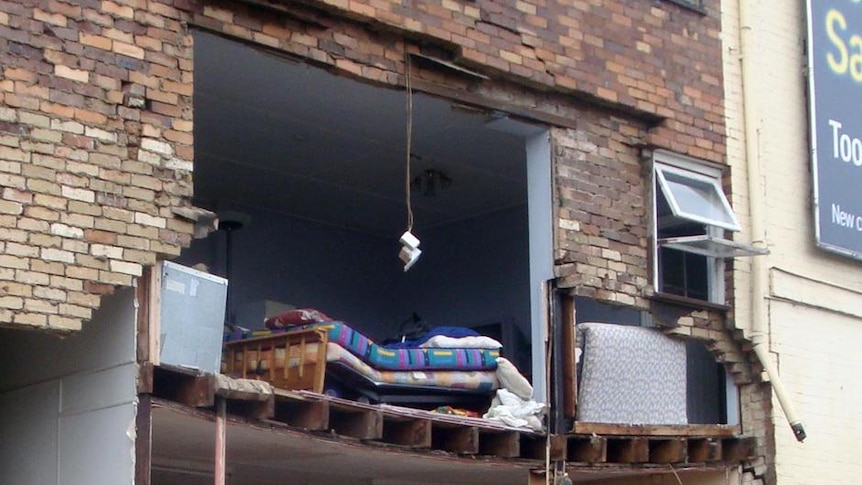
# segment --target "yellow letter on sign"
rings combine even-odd
[[[847,27],[846,20],[842,13],[832,8],[827,14],[826,19],[826,28],[828,37],[837,50],[839,55],[837,61],[833,52],[827,53],[827,61],[832,71],[840,75],[846,73],[848,65],[848,55],[846,46],[842,38],[835,31],[836,23],[842,32]]]

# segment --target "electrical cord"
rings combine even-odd
[[[406,135],[406,163],[405,186],[407,213],[407,232],[412,231],[414,220],[411,199],[411,163],[413,111],[413,98],[411,78],[411,60],[410,55],[405,49],[405,81],[407,97],[407,112]]]

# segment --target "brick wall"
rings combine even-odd
[[[0,325],[20,325],[66,331],[78,329],[99,304],[100,296],[118,285],[127,286],[159,257],[172,257],[189,242],[193,223],[173,216],[173,209],[187,204],[192,191],[191,37],[172,9],[154,3],[148,10],[136,4],[94,0],[70,1],[0,1],[0,180],[2,187],[0,215]]]
[[[592,120],[575,134],[560,135],[559,176],[585,170],[600,178],[610,163],[624,162],[626,170],[623,183],[640,190],[635,151],[622,144],[630,136],[706,159],[722,159],[721,72],[717,67],[719,21],[714,2],[707,2],[707,16],[667,3],[604,2],[594,5],[555,2],[431,1],[408,9],[399,2],[328,0],[316,2],[273,2],[265,8],[218,0],[150,0],[0,1],[0,176],[4,187],[0,208],[0,325],[22,325],[66,331],[79,328],[97,306],[101,295],[118,285],[128,285],[157,259],[174,257],[191,240],[193,222],[177,215],[177,208],[188,206],[192,190],[192,42],[188,28],[195,26],[284,51],[350,75],[388,84],[400,83],[405,50],[426,52],[467,66],[493,78],[480,86],[449,80],[453,87],[555,115],[580,113],[558,106],[591,103],[624,115]],[[561,263],[578,265],[577,255],[585,247],[602,283],[582,281],[584,290],[621,303],[632,303],[645,280],[641,193],[611,186],[596,202],[598,208],[620,194],[627,200],[589,213],[572,206],[578,199],[560,202]],[[565,151],[580,152],[590,158],[590,168],[583,167]],[[430,82],[448,81],[430,71],[419,76]],[[583,231],[593,238],[586,247],[577,241]],[[516,97],[506,86],[534,94]],[[613,229],[600,228],[604,222],[614,220]],[[644,121],[652,123],[665,120],[647,131]]]
[[[576,294],[655,312],[649,293],[646,179],[640,146],[650,144],[721,163],[725,156],[719,0],[705,0],[705,15],[665,2],[526,0],[430,0],[413,4],[382,0],[256,1],[259,5],[223,0],[0,0],[0,305],[0,324],[72,332],[90,317],[103,295],[118,285],[127,286],[156,260],[176,256],[190,241],[194,228],[188,209],[193,189],[193,46],[189,28],[201,28],[286,53],[349,76],[390,85],[401,85],[406,52],[421,52],[468,68],[488,77],[488,81],[416,65],[416,86],[488,105],[509,108],[557,126],[552,132],[555,185],[555,255],[559,283]],[[676,334],[706,340],[720,358],[745,364],[746,356],[718,313],[687,311],[664,323]]]

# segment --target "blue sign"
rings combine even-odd
[[[808,0],[810,121],[814,183],[815,228],[818,246],[862,260],[862,0]]]

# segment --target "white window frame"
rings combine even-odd
[[[661,189],[675,216],[707,225],[720,227],[732,231],[739,231],[740,227],[727,198],[724,194],[718,177],[706,175],[700,172],[681,168],[659,162],[655,164],[655,173]],[[707,186],[712,189],[714,201],[704,199],[704,203],[716,209],[714,202],[718,202],[720,208],[724,214],[724,220],[717,219],[704,214],[685,210],[680,204],[676,193],[668,181],[668,175],[673,175],[690,182]]]
[[[724,278],[725,262],[727,258],[765,254],[768,250],[734,242],[724,237],[725,231],[740,231],[740,226],[721,185],[722,171],[721,166],[664,150],[655,150],[652,155],[651,181],[652,193],[653,286],[657,292],[662,293],[660,283],[661,270],[659,256],[660,248],[665,247],[706,257],[707,267],[708,302],[722,304],[725,299],[725,283]],[[673,174],[679,179],[690,180],[694,183],[712,187],[714,200],[703,200],[714,208],[717,202],[726,215],[723,219],[717,219],[708,215],[684,210],[677,201],[675,195],[666,178],[666,174]],[[658,237],[660,223],[658,213],[658,203],[659,191],[664,195],[674,217],[704,225],[706,229],[704,235],[662,238]]]

